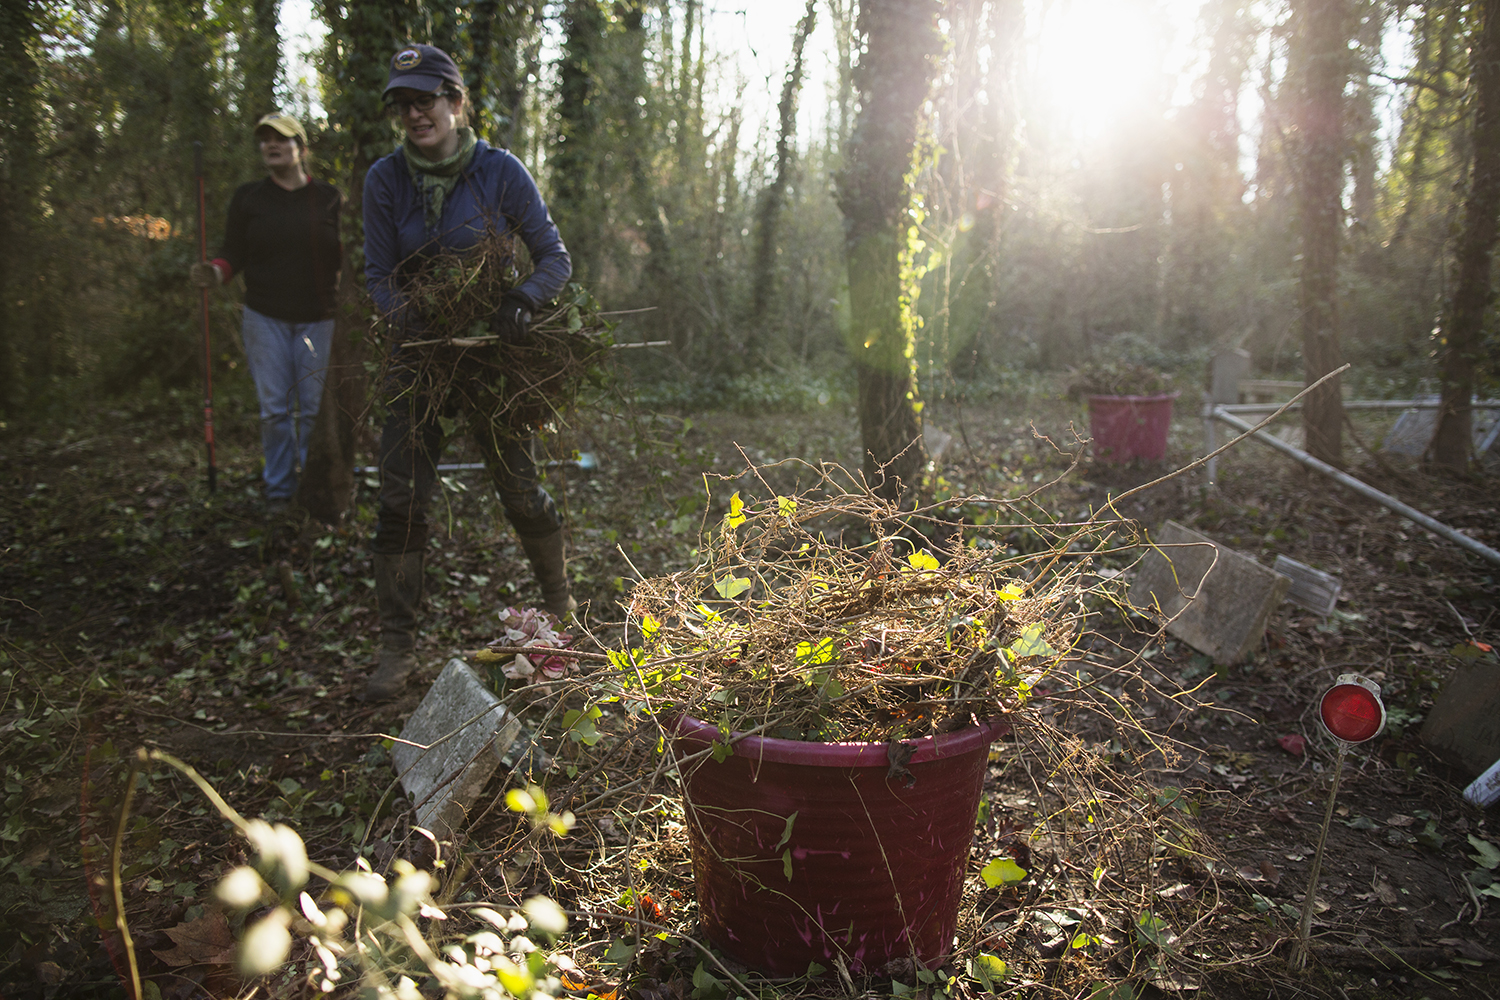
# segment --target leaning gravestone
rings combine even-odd
[[[1454,671],[1426,719],[1421,730],[1422,741],[1436,754],[1473,775],[1479,775],[1500,757],[1500,665],[1489,657],[1474,656]]]
[[[1236,404],[1240,402],[1240,382],[1249,376],[1251,356],[1248,351],[1238,348],[1232,348],[1220,352],[1212,357],[1210,369],[1211,374],[1210,401],[1215,404]]]
[[[468,809],[483,788],[518,733],[520,722],[461,660],[450,660],[405,726],[392,753],[393,764],[411,801],[415,804],[415,822],[441,839],[451,837],[461,826]]]
[[[1139,609],[1154,612],[1169,620],[1168,632],[1219,663],[1234,664],[1244,659],[1260,640],[1270,615],[1286,595],[1291,580],[1193,530],[1168,519],[1158,533],[1132,579],[1128,600]]]
[[[1291,603],[1326,617],[1332,614],[1335,609],[1341,588],[1339,578],[1282,555],[1278,555],[1273,567],[1274,571],[1289,578],[1291,583],[1285,599]]]

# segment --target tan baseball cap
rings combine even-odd
[[[296,118],[279,112],[274,112],[263,116],[255,124],[254,131],[258,132],[263,127],[271,128],[284,137],[298,139],[302,146],[307,147],[307,137],[302,125]]]

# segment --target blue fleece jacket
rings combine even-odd
[[[514,155],[478,139],[472,159],[451,194],[444,198],[437,227],[427,228],[423,200],[399,149],[375,162],[367,173],[364,189],[365,270],[367,289],[383,314],[408,337],[415,332],[416,318],[404,316],[405,299],[400,288],[399,272],[402,262],[419,255],[472,248],[485,233],[487,221],[508,228],[521,238],[531,258],[533,270],[515,290],[531,301],[533,308],[557,296],[571,275],[571,258],[531,175]]]

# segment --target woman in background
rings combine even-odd
[[[258,119],[253,132],[268,176],[237,188],[230,202],[222,257],[193,265],[191,276],[199,288],[223,284],[239,273],[245,278],[242,338],[258,396],[264,457],[264,496],[268,515],[283,512],[298,489],[298,470],[305,465],[311,432],[321,402],[333,335],[335,300],[341,262],[340,219],[342,196],[336,187],[309,176],[306,133],[294,117],[274,112]]]

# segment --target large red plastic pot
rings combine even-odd
[[[851,970],[874,970],[895,958],[914,958],[930,969],[951,953],[990,743],[1011,731],[1008,723],[996,720],[953,733],[903,742],[912,752],[903,769],[893,764],[884,743],[821,743],[757,737],[732,738],[733,754],[718,762],[709,754],[681,766],[697,899],[703,932],[721,950],[747,966],[778,976],[804,975],[813,961],[829,969],[840,955]],[[687,716],[675,721],[674,750],[679,759],[709,748],[720,736],[717,728]]]
[[[1109,396],[1093,395],[1088,397],[1094,458],[1099,461],[1121,463],[1137,459],[1150,462],[1160,461],[1164,458],[1171,421],[1173,401],[1179,393],[1146,396]]]

